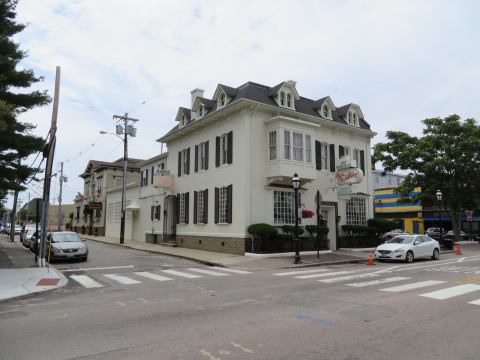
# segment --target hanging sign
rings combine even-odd
[[[349,168],[345,169],[336,171],[335,175],[337,186],[339,186],[347,184],[358,184],[362,182],[363,178],[363,173],[361,169],[357,168]]]

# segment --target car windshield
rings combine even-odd
[[[392,243],[405,244],[409,244],[413,242],[414,238],[413,236],[397,236],[387,241],[387,243]]]
[[[81,242],[81,240],[78,234],[72,233],[66,233],[64,234],[55,234],[52,236],[53,240],[53,242]]]

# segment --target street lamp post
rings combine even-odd
[[[294,203],[295,229],[294,236],[295,252],[294,263],[299,265],[300,261],[299,244],[299,235],[298,237],[299,230],[298,215],[299,217],[298,210],[299,206],[298,205],[298,190],[300,182],[300,180],[296,172],[292,178],[292,182],[294,190]]]
[[[439,217],[438,216],[439,221],[439,225],[440,239],[443,240],[442,223],[441,216],[442,214],[441,203],[443,195],[441,191],[439,190],[437,190],[436,195],[438,201]]]

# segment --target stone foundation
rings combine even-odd
[[[245,255],[245,238],[221,237],[201,236],[179,235],[177,233],[176,240],[177,247],[181,247],[195,249],[209,251],[223,253],[238,255]]]
[[[150,233],[145,235],[145,241],[148,243],[157,244],[155,243],[160,243],[162,240],[162,234],[152,234]]]

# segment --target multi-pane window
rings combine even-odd
[[[358,167],[360,166],[360,153],[358,149],[353,149],[353,160],[355,160],[356,164],[355,166]]]
[[[179,223],[181,224],[185,224],[186,222],[186,197],[187,193],[181,193],[183,194],[179,194]]]
[[[280,93],[280,104],[281,106],[285,106],[285,92],[283,91],[281,92]]]
[[[290,108],[292,107],[292,97],[290,93],[287,93],[286,98],[286,106]]]
[[[183,174],[188,174],[189,161],[188,157],[189,159],[188,149],[183,149],[182,152],[183,172]]]
[[[305,160],[306,162],[310,162],[312,161],[311,156],[311,136],[309,135],[305,135]]]
[[[151,206],[151,220],[160,220],[161,208],[161,206],[159,205],[153,205],[155,206]]]
[[[227,163],[228,145],[228,134],[223,134],[222,136],[221,134],[220,145],[221,145],[220,152],[220,162],[221,164],[225,164]]]
[[[290,160],[290,132],[286,130],[284,132],[284,159]]]
[[[299,161],[303,161],[303,136],[302,134],[293,132],[293,160]]]
[[[324,105],[323,107],[322,114],[323,112],[323,117],[328,118],[329,116],[329,110],[327,105]]]
[[[274,191],[274,224],[284,225],[285,224],[295,224],[295,200],[293,191]],[[299,192],[298,197],[298,204],[301,204],[301,195]]]
[[[327,143],[322,143],[321,146],[321,169],[326,170],[328,170],[329,146]]]
[[[366,219],[367,221],[366,212],[366,198],[360,197],[353,197],[346,201],[346,225],[366,225]]]
[[[199,117],[202,117],[204,115],[205,111],[204,105],[202,103],[199,108]]]
[[[206,148],[206,142],[202,142],[199,146],[200,156],[200,170],[205,170],[207,167]]]
[[[204,192],[202,191],[198,191],[197,194],[197,223],[202,224],[204,223],[204,202],[205,204],[204,197]]]
[[[277,142],[276,131],[271,131],[269,134],[269,142],[270,156],[270,160],[275,160],[277,157]]]
[[[185,124],[185,117],[182,113],[180,116],[180,127],[183,127]]]
[[[90,182],[85,182],[85,187],[84,192],[86,196],[89,196],[90,190]]]
[[[224,106],[226,102],[226,97],[225,93],[222,93],[220,97],[220,106]]]
[[[228,210],[227,205],[228,205],[227,201],[228,197],[228,192],[227,187],[223,187],[219,188],[219,217],[219,223],[228,223]]]
[[[99,177],[96,179],[97,195],[101,195],[102,187],[102,185],[103,177]]]

